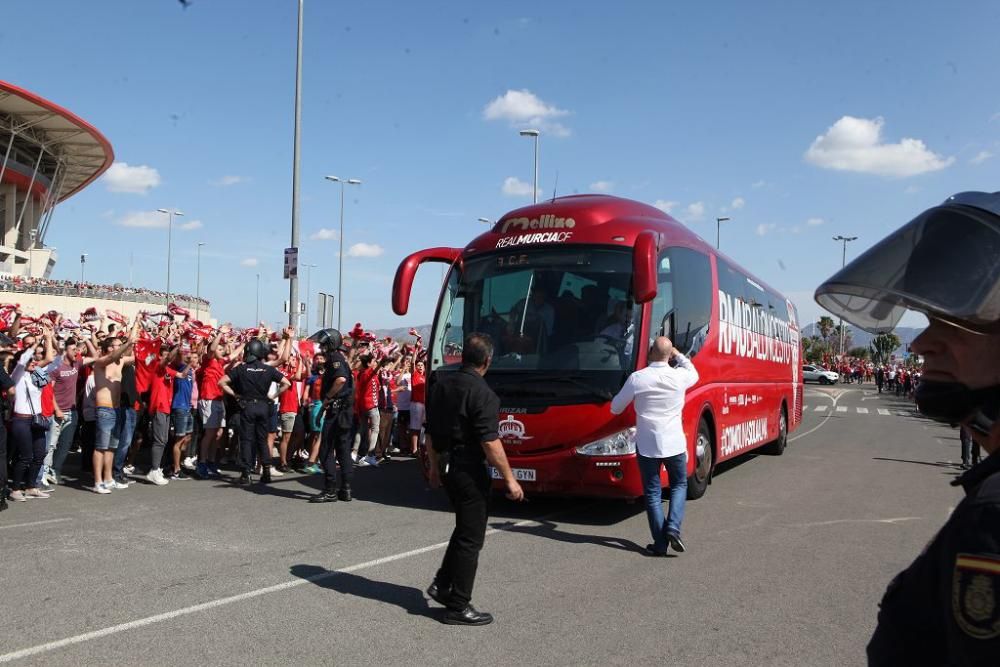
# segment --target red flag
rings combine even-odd
[[[16,316],[17,305],[5,304],[0,307],[0,331],[8,329],[11,327]]]
[[[190,317],[190,312],[174,303],[170,303],[168,306],[168,312],[170,315],[183,317],[186,319]]]
[[[96,307],[91,307],[81,313],[80,318],[81,323],[88,323],[100,320],[100,316],[97,311]]]
[[[108,318],[122,326],[126,326],[128,321],[126,317],[120,313],[113,310],[109,309],[105,311]]]

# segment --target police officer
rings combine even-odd
[[[445,624],[464,625],[486,625],[493,621],[492,615],[478,611],[470,604],[480,552],[485,538],[491,477],[486,465],[487,461],[499,472],[505,482],[508,499],[519,501],[524,498],[522,489],[514,477],[498,435],[499,419],[499,399],[483,379],[492,361],[493,345],[489,335],[473,332],[464,341],[461,369],[457,372],[439,373],[427,403],[427,451],[430,461],[430,482],[432,487],[444,486],[455,512],[455,527],[440,568],[427,592],[430,597],[447,608],[442,620]]]
[[[816,290],[818,304],[858,326],[872,332],[890,331],[907,309],[926,314],[930,325],[912,342],[912,351],[924,357],[924,373],[915,394],[919,411],[936,420],[965,426],[989,456],[952,482],[963,487],[966,495],[936,537],[916,560],[890,583],[881,603],[876,630],[867,648],[870,665],[1000,665],[1000,410],[1000,193],[964,192],[919,215],[841,270]]]
[[[343,340],[339,330],[330,328],[319,331],[309,338],[319,344],[326,358],[326,366],[323,373],[322,388],[325,414],[321,440],[320,458],[324,469],[324,490],[309,500],[312,504],[352,500],[351,485],[353,474],[353,461],[351,457],[351,431],[353,416],[354,383],[348,362],[342,351]],[[338,490],[336,470],[338,462],[340,466],[340,485]]]
[[[244,349],[244,363],[232,369],[219,380],[219,386],[224,393],[237,401],[241,408],[240,431],[241,459],[244,469],[238,482],[242,485],[250,485],[255,451],[262,468],[261,484],[271,483],[270,463],[272,458],[268,442],[268,430],[271,405],[275,397],[290,387],[290,382],[274,367],[266,363],[270,348],[261,339],[253,338]],[[277,394],[269,394],[272,383],[278,385]]]

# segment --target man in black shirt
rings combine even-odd
[[[505,482],[509,500],[523,501],[523,491],[513,475],[498,435],[499,415],[499,399],[483,379],[492,361],[493,345],[488,335],[473,332],[464,341],[462,367],[458,372],[439,373],[427,403],[427,452],[430,459],[430,484],[436,488],[443,485],[454,508],[456,524],[440,568],[427,592],[430,597],[447,607],[442,622],[457,625],[486,625],[493,621],[492,615],[478,611],[470,604],[480,552],[484,542],[488,516],[488,503],[491,481],[486,461],[497,469]]]
[[[342,352],[342,336],[337,329],[325,329],[310,338],[319,343],[326,360],[321,383],[325,415],[322,429],[320,457],[324,470],[324,490],[309,500],[312,504],[352,500],[351,485],[353,474],[353,461],[351,457],[351,442],[350,438],[353,415],[354,382],[349,364]],[[337,477],[336,472],[338,461],[340,466],[340,488],[336,487]]]
[[[255,447],[262,469],[261,484],[271,483],[270,465],[271,453],[268,443],[268,430],[271,404],[276,396],[290,387],[290,382],[274,367],[266,363],[269,347],[259,339],[253,339],[246,346],[243,364],[234,368],[219,380],[219,386],[225,394],[237,400],[242,408],[240,424],[240,443],[244,469],[239,481],[243,486],[251,483]],[[269,394],[272,383],[279,386],[274,396]]]
[[[876,333],[893,328],[907,309],[926,314],[930,324],[911,344],[912,351],[924,358],[924,373],[914,396],[920,411],[935,420],[964,426],[989,455],[954,481],[966,494],[937,535],[916,559],[890,583],[881,602],[877,627],[867,649],[869,665],[1000,665],[1000,354],[1000,193],[963,192],[922,213],[842,269],[817,289],[816,300],[825,308],[860,327]]]
[[[8,508],[6,497],[8,476],[7,437],[3,416],[4,415],[0,415],[0,512]],[[12,379],[3,366],[0,366],[0,397],[13,399],[13,392],[15,385]],[[5,339],[2,344],[6,345],[11,340],[2,334],[0,334]]]

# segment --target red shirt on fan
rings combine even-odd
[[[425,374],[419,372],[414,370],[411,377],[411,401],[422,403],[426,403],[426,383]]]
[[[292,385],[289,389],[279,395],[279,413],[296,413],[299,409],[299,393],[296,388],[296,382],[293,378],[297,373],[297,367],[292,364],[287,364],[278,369],[283,376],[289,380]]]
[[[170,367],[161,368],[158,363],[153,366],[150,387],[149,414],[170,414],[173,396],[173,379],[181,373]]]
[[[362,370],[358,375],[357,384],[357,398],[356,402],[360,410],[366,411],[378,408],[379,373],[376,369],[367,368]]]
[[[155,367],[158,363],[158,357],[162,341],[158,340],[140,340],[136,342],[134,350],[135,358],[135,373],[136,389],[139,394],[143,394],[150,390],[151,381]]]
[[[218,383],[225,373],[223,364],[215,355],[212,351],[205,355],[202,365],[197,372],[198,389],[200,400],[214,400],[222,398],[222,392],[218,385]]]

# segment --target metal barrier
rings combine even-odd
[[[109,290],[94,288],[83,288],[60,286],[47,286],[4,282],[0,282],[0,292],[73,297],[110,300],[114,301],[137,302],[167,305],[171,302],[188,309],[203,308],[209,308],[209,302],[201,302],[176,295],[169,299],[164,295],[150,293]]]

